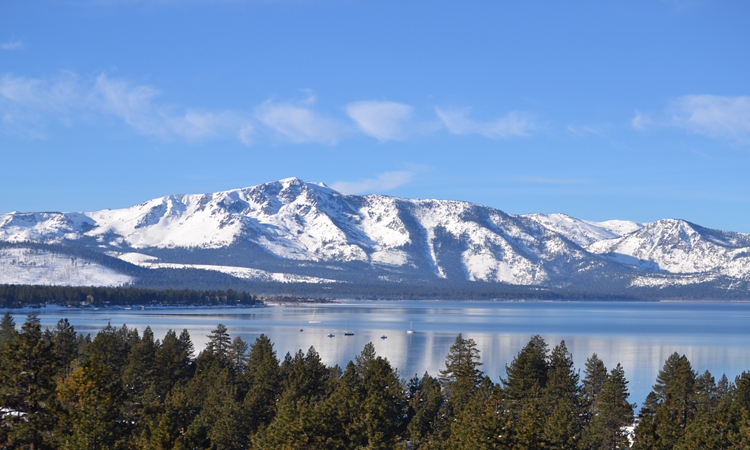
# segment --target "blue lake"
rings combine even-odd
[[[586,358],[596,352],[609,369],[621,362],[630,382],[631,402],[642,404],[666,358],[674,352],[687,355],[698,373],[708,370],[718,379],[725,372],[731,380],[743,371],[750,370],[750,303],[624,302],[484,302],[462,301],[353,301],[322,305],[273,306],[262,308],[221,308],[103,309],[99,310],[46,308],[38,310],[42,325],[53,327],[60,318],[67,316],[78,332],[95,334],[109,322],[118,327],[125,324],[141,331],[149,325],[159,339],[170,329],[188,329],[198,351],[205,346],[207,335],[219,323],[226,325],[233,337],[238,335],[251,344],[261,332],[272,338],[280,360],[287,353],[314,346],[325,363],[344,365],[358,354],[367,342],[373,342],[378,354],[388,358],[405,379],[426,372],[435,375],[444,367],[445,356],[458,333],[475,340],[481,352],[484,372],[496,382],[505,374],[505,367],[534,334],[540,334],[552,348],[563,339],[573,355],[577,368],[583,369]],[[22,323],[26,311],[12,311],[18,324]],[[354,336],[343,336],[348,329]],[[407,334],[411,324],[415,333]]]

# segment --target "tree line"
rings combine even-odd
[[[344,367],[324,365],[314,347],[278,358],[272,342],[263,334],[251,344],[230,335],[221,323],[210,333],[207,347],[196,355],[189,333],[170,331],[159,341],[148,327],[141,334],[133,328],[108,326],[94,336],[78,334],[66,318],[59,321],[54,329],[43,330],[36,315],[29,315],[19,330],[8,312],[0,319],[0,449],[69,449],[569,449],[667,449],[750,448],[750,373],[745,372],[730,383],[724,376],[717,383],[708,371],[698,376],[685,356],[674,354],[667,359],[644,406],[633,437],[626,428],[633,424],[634,405],[628,402],[628,381],[620,364],[608,370],[595,353],[587,360],[581,377],[563,340],[551,350],[541,336],[534,336],[506,367],[506,377],[495,383],[481,371],[482,362],[475,342],[458,334],[446,357],[445,366],[435,377],[427,373],[404,381],[387,359],[377,355],[371,342]]]
[[[0,285],[0,307],[5,309],[54,304],[72,306],[91,305],[89,306],[140,305],[158,304],[163,305],[234,305],[238,304],[249,305],[260,303],[257,297],[246,292],[231,290],[201,291],[182,289],[165,289],[161,290],[149,289],[140,289],[128,287],[77,287],[33,285]]]

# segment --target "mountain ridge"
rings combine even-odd
[[[682,220],[668,219],[647,223],[618,220],[596,222],[577,219],[561,213],[513,215],[491,207],[456,200],[412,199],[371,194],[362,196],[340,193],[322,183],[307,183],[294,177],[253,186],[205,194],[176,194],[147,200],[131,207],[81,213],[41,212],[0,214],[0,242],[20,244],[30,243],[82,248],[117,258],[145,269],[215,271],[246,283],[299,283],[329,285],[344,283],[414,284],[440,280],[444,283],[492,283],[501,286],[623,293],[686,286],[723,290],[728,279],[737,295],[746,295],[750,272],[750,235],[710,229]],[[13,282],[7,274],[8,260],[0,258],[0,283]]]

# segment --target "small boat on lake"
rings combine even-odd
[[[407,329],[407,334],[412,334],[414,333],[413,326],[413,321],[410,321],[410,327],[408,331]]]
[[[336,337],[335,336],[335,334],[331,333],[330,333],[326,336],[330,338]]]
[[[386,335],[383,335],[379,338],[383,340],[387,339],[387,336]]]

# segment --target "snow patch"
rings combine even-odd
[[[110,256],[112,256],[135,265],[140,265],[147,262],[155,262],[159,259],[153,256],[140,253],[132,252],[125,253],[109,252],[105,252]]]
[[[163,268],[176,269],[196,269],[214,271],[222,273],[238,278],[247,280],[273,282],[290,283],[337,283],[337,280],[283,273],[275,273],[257,269],[242,267],[213,265],[193,264],[165,263],[143,261],[138,264],[142,267],[153,269]]]
[[[634,279],[630,284],[631,287],[654,287],[663,288],[671,286],[688,285],[699,284],[715,280],[718,276],[709,276],[702,274],[692,275],[673,277],[675,276],[667,277],[641,276]]]
[[[42,250],[23,248],[0,249],[0,284],[20,284],[66,286],[120,286],[133,281],[132,277],[117,272],[109,268],[84,259]]]

